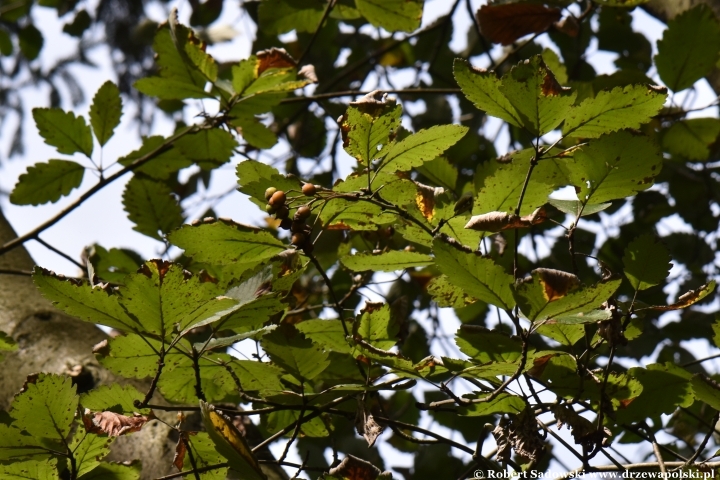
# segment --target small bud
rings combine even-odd
[[[266,189],[265,194],[265,198],[266,200],[270,200],[270,199],[277,190],[278,189],[274,187],[270,187]]]
[[[276,211],[275,207],[269,204],[267,204],[265,208],[266,212],[270,215],[274,214]]]

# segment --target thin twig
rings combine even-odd
[[[209,125],[194,125],[184,129],[167,139],[160,145],[151,151],[135,160],[134,162],[112,175],[101,180],[60,212],[31,231],[8,242],[0,247],[0,255],[1,255],[22,245],[27,241],[31,239],[37,238],[39,234],[51,227],[83,204],[88,199],[108,185],[128,173],[138,168],[170,148],[174,142],[188,134],[210,127]]]
[[[85,270],[85,266],[67,254],[61,251],[55,247],[41,239],[39,236],[38,236],[33,239],[35,240],[46,248],[69,261],[75,265],[83,271]]]
[[[327,5],[320,21],[308,44],[298,60],[296,64],[301,65],[306,57],[309,53],[319,34],[324,24],[335,5],[337,0],[330,0]]]

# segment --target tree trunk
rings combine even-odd
[[[7,353],[0,369],[0,408],[7,409],[16,393],[20,390],[28,374],[40,372],[72,375],[80,393],[102,384],[127,383],[100,366],[92,353],[93,346],[108,337],[93,324],[78,320],[59,311],[40,295],[29,276],[0,274],[0,330],[10,334],[17,342],[19,347],[17,351]],[[115,461],[142,460],[142,480],[156,478],[176,471],[172,465],[172,456],[176,439],[174,430],[156,420],[147,424],[140,432],[118,438],[114,443],[109,460]],[[35,264],[24,248],[17,248],[0,257],[0,269],[31,270]],[[0,245],[17,236],[0,210]],[[171,423],[174,415],[169,413]]]

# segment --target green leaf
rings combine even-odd
[[[319,0],[266,0],[261,2],[258,9],[259,23],[262,27],[264,32],[271,35],[275,35],[285,33],[296,29],[298,33],[305,32],[311,33],[316,30],[322,18],[325,7],[324,1]]]
[[[627,423],[639,422],[648,418],[657,418],[662,414],[671,414],[679,407],[689,407],[694,402],[693,391],[691,384],[691,374],[684,369],[670,363],[663,364],[650,364],[645,368],[637,367],[630,369],[628,373],[640,382],[643,388],[641,394],[630,403],[616,412],[618,422]]]
[[[143,94],[165,100],[177,100],[194,99],[213,98],[202,87],[183,81],[176,80],[172,78],[152,77],[142,78],[135,82],[134,87]]]
[[[102,436],[86,432],[85,429],[78,428],[75,433],[72,441],[70,445],[75,461],[77,476],[79,477],[95,469],[101,462],[99,461],[110,453],[110,445],[115,438],[114,437]]]
[[[0,423],[0,461],[11,460],[23,460],[29,457],[35,457],[36,460],[47,459],[50,455],[47,451],[48,447],[62,449],[64,448],[64,444],[59,441],[53,442],[46,439],[37,438],[21,431],[19,428],[2,423]]]
[[[541,55],[536,55],[529,60],[512,68],[508,74],[503,77],[499,89],[518,112],[524,128],[534,135],[539,136],[549,132],[556,128],[566,117],[577,94],[561,87],[557,82],[553,74],[545,65]]]
[[[161,342],[149,338],[145,339],[135,334],[118,336],[108,340],[107,344],[98,346],[94,350],[100,364],[117,374],[127,378],[143,379],[155,375],[157,370],[159,357],[158,353],[161,347]]]
[[[557,317],[583,312],[588,312],[597,308],[611,297],[620,286],[621,280],[611,280],[605,283],[599,283],[592,287],[577,288],[578,284],[577,278],[569,279],[573,276],[556,270],[542,269],[532,270],[532,275],[515,287],[515,297],[522,313],[532,322],[541,321]]]
[[[34,382],[28,381],[25,390],[14,398],[10,414],[15,419],[14,426],[27,432],[31,435],[39,439],[45,438],[63,442],[68,437],[78,404],[78,395],[70,377],[40,373]]]
[[[662,39],[658,41],[658,53],[654,59],[658,73],[663,82],[671,89],[676,92],[689,88],[698,80],[709,74],[718,60],[718,55],[720,51],[720,25],[709,7],[705,5],[700,5],[685,11],[668,22],[668,28],[664,33]]]
[[[396,104],[394,99],[383,98],[383,102],[367,103],[356,102],[349,107],[341,125],[345,150],[361,164],[367,168],[375,158],[379,158],[394,138],[400,126],[402,107]]]
[[[465,406],[461,406],[458,410],[459,414],[465,416],[481,416],[506,413],[513,414],[517,414],[521,412],[526,408],[527,404],[521,397],[507,393],[502,393],[490,402],[475,403]],[[488,393],[477,393],[473,394],[467,394],[462,397],[471,400],[486,397]]]
[[[184,136],[175,142],[175,146],[183,156],[197,163],[202,167],[208,167],[213,168],[221,165],[230,160],[238,144],[231,134],[223,129],[215,128],[211,129],[205,129],[193,134]]]
[[[423,12],[423,0],[355,0],[356,7],[362,16],[364,16],[372,25],[381,27],[390,32],[400,31],[411,32],[420,27],[421,20]]]
[[[563,324],[557,323],[553,320],[547,321],[549,322],[544,323],[537,329],[537,333],[552,339],[563,345],[572,346],[585,336],[585,328],[579,324]]]
[[[612,319],[612,313],[608,310],[590,310],[592,311],[559,316],[548,323],[571,325],[595,323],[601,321]]]
[[[562,212],[569,214],[577,218],[594,214],[609,208],[613,204],[609,203],[605,203],[592,205],[587,205],[583,206],[583,203],[577,200],[562,200],[549,198],[548,202]]]
[[[135,412],[142,413],[147,413],[149,409],[139,410],[134,404],[134,400],[143,400],[144,394],[137,390],[134,386],[130,385],[121,386],[120,384],[114,384],[110,385],[103,385],[99,387],[81,395],[80,404],[85,408],[95,411],[110,411],[126,415],[131,415]]]
[[[667,97],[666,89],[648,85],[634,84],[601,91],[594,97],[588,98],[578,105],[572,107],[566,116],[562,131],[563,135],[581,138],[596,138],[608,133],[624,129],[637,129],[643,124],[648,122],[660,111]]]
[[[464,293],[464,290],[452,284],[448,279],[446,275],[442,275],[432,279],[427,287],[427,292],[440,307],[445,307],[462,308],[470,304],[474,303],[474,299],[470,296]]]
[[[259,340],[264,335],[274,330],[278,325],[269,325],[265,327],[226,337],[213,338],[205,342],[198,342],[194,344],[194,348],[198,351],[208,351],[221,348],[227,349],[227,347],[246,339],[253,338],[251,339]]]
[[[228,364],[240,380],[243,390],[247,392],[256,391],[268,391],[277,392],[283,390],[283,386],[279,379],[284,375],[284,371],[272,364],[251,360],[240,360],[234,359]]]
[[[56,463],[58,459],[52,458],[45,460],[25,460],[15,461],[9,464],[0,464],[0,477],[4,480],[55,480],[59,479]]]
[[[517,206],[530,165],[531,160],[535,154],[534,149],[530,148],[512,153],[500,158],[482,163],[478,166],[475,176],[475,183],[476,193],[472,214],[478,215],[495,211],[503,211],[509,213],[514,213]],[[533,171],[531,179],[526,188],[520,212],[521,216],[530,214],[548,201],[548,196],[559,187],[569,183],[564,168],[564,164],[555,157],[541,159]]]
[[[151,77],[140,79],[135,83],[135,87],[143,93],[164,99],[213,98],[204,90],[210,71],[203,72],[203,56],[190,29],[173,21],[172,30],[169,22],[164,23],[157,32],[153,44],[153,48],[157,54],[156,61],[159,67],[159,77]]]
[[[685,159],[693,161],[707,161],[710,154],[710,147],[716,140],[720,132],[720,120],[715,118],[698,118],[678,121],[665,131],[662,137],[662,146],[673,155]]]
[[[228,355],[216,353],[201,356],[197,362],[197,370],[189,353],[166,356],[164,369],[158,383],[158,387],[164,398],[169,401],[183,404],[194,403],[198,398],[196,371],[199,373],[202,392],[209,402],[219,402],[231,398],[237,394],[237,387],[230,373],[219,363],[228,362],[233,358]]]
[[[433,183],[448,189],[454,190],[457,182],[458,174],[458,170],[448,159],[443,156],[439,156],[433,160],[425,162],[425,163],[417,168],[418,172],[429,179]]]
[[[4,56],[11,56],[14,50],[12,40],[8,31],[4,28],[0,28],[0,53]]]
[[[512,125],[519,127],[523,124],[519,113],[506,97],[500,92],[501,81],[494,72],[489,72],[472,68],[468,62],[462,59],[456,59],[454,63],[454,76],[464,95],[479,109],[484,111],[489,115],[500,118]]]
[[[553,72],[556,79],[561,85],[567,85],[569,80],[568,79],[567,68],[558,55],[554,50],[548,48],[544,48],[541,55],[547,67]]]
[[[669,271],[672,266],[670,262],[671,259],[667,249],[655,235],[649,233],[640,236],[633,240],[627,247],[623,258],[624,272],[634,290],[644,290],[653,286],[657,285],[667,278]]]
[[[476,362],[480,364],[486,364],[492,362],[501,362],[514,363],[519,361],[522,355],[522,344],[519,338],[511,336],[502,332],[490,330],[484,327],[464,325],[457,331],[455,341],[460,351],[470,357]]]
[[[461,139],[468,131],[467,127],[460,125],[437,125],[411,135],[391,146],[378,170],[384,168],[386,172],[405,171],[422,165],[426,162],[436,158]]]
[[[699,373],[692,376],[691,383],[695,398],[707,404],[716,410],[720,410],[720,389],[714,381],[710,381],[705,374]]]
[[[30,61],[35,60],[38,56],[44,44],[44,39],[42,33],[33,24],[29,24],[19,29],[18,36],[20,50],[25,57]]]
[[[278,170],[271,166],[254,160],[248,160],[239,163],[236,169],[239,186],[238,190],[245,194],[250,196],[250,200],[263,209],[267,203],[264,194],[267,188],[273,187],[286,192],[290,190],[300,190],[301,184],[299,180],[293,176],[287,176],[280,174]]]
[[[168,179],[182,169],[192,165],[192,161],[184,156],[179,149],[173,146],[155,155],[152,159],[147,161],[140,166],[134,169],[135,174],[141,174],[155,179],[164,180]],[[144,137],[141,148],[119,159],[117,162],[126,167],[131,165],[137,160],[160,150],[165,142],[165,138],[161,136],[153,136],[149,137]]]
[[[295,328],[289,325],[282,325],[277,329],[264,337],[261,341],[262,346],[273,362],[302,381],[311,380],[319,374],[329,365],[328,354],[320,349],[309,340],[304,338]]]
[[[141,465],[139,461],[134,461],[129,464],[122,463],[124,464],[101,462],[98,467],[78,479],[79,480],[137,480],[140,478],[141,470]]]
[[[89,114],[92,127],[96,137],[101,146],[105,145],[109,139],[113,136],[114,130],[120,123],[120,119],[122,114],[122,101],[118,87],[113,82],[107,81],[99,89],[93,99]]]
[[[74,37],[81,38],[83,34],[91,25],[93,20],[85,9],[81,9],[83,10],[78,11],[75,17],[72,22],[66,23],[63,27],[63,32],[68,34]]]
[[[633,195],[637,192],[645,190],[652,185],[654,177],[659,174],[662,164],[662,157],[657,147],[649,138],[625,131],[606,135],[573,152],[569,153],[566,165],[570,179],[578,192],[578,199],[585,204],[597,204]]]
[[[339,319],[326,320],[324,319],[311,319],[296,324],[296,328],[308,338],[320,345],[326,350],[341,353],[352,353],[354,349],[346,339],[345,332]],[[351,322],[346,322],[347,331],[351,332],[353,328]]]
[[[233,124],[239,128],[239,132],[247,143],[258,149],[269,149],[277,143],[277,135],[260,121],[254,118],[240,118],[233,121]]]
[[[89,157],[92,153],[93,149],[93,141],[91,129],[85,122],[83,117],[76,117],[73,112],[65,112],[58,108],[33,108],[33,116],[40,134],[45,140],[46,144],[56,147],[58,152],[64,154],[72,154],[79,152]]]
[[[226,459],[215,449],[215,445],[207,432],[193,432],[187,439],[191,449],[195,463],[198,469],[221,463],[225,463]],[[200,480],[226,480],[228,472],[228,468],[218,468],[200,474]],[[193,467],[190,461],[190,456],[186,454],[183,463],[183,471],[190,471]]]
[[[401,250],[403,251],[389,251],[374,255],[370,253],[360,253],[353,255],[348,255],[341,258],[342,264],[347,268],[353,271],[383,271],[388,272],[407,269],[407,268],[428,266],[434,263],[433,258],[428,255],[416,252]]]
[[[180,265],[159,261],[149,261],[141,268],[140,272],[127,277],[125,287],[121,291],[122,295],[121,304],[128,314],[138,319],[141,331],[163,337],[169,336],[174,331],[185,333],[190,327],[202,324],[207,319],[216,319],[218,312],[229,310],[236,306],[238,302],[234,299],[226,296],[218,297],[219,290],[215,283],[201,280],[200,276],[189,276]]]
[[[388,350],[394,346],[398,340],[397,336],[400,330],[400,324],[392,314],[389,304],[382,304],[368,303],[362,313],[362,314],[353,331],[353,336],[358,335],[365,341],[382,350]]]
[[[231,69],[232,75],[232,82],[233,90],[238,94],[242,94],[245,89],[257,78],[258,59],[255,55],[251,55],[248,59],[241,60],[237,65],[233,65]]]
[[[166,184],[143,176],[134,175],[126,185],[123,195],[123,203],[124,209],[128,214],[128,219],[135,224],[133,229],[159,241],[163,241],[163,236],[183,224],[183,211],[172,191]]]
[[[452,244],[437,237],[433,243],[433,251],[438,269],[445,274],[450,282],[463,290],[468,294],[478,299],[506,310],[511,309],[515,304],[513,298],[511,286],[513,282],[512,276],[506,273],[504,269],[490,258],[486,258],[475,252],[466,251],[456,244]]]
[[[129,249],[124,249],[112,248],[108,250],[101,246],[96,244],[89,248],[89,260],[93,265],[95,273],[100,279],[117,284],[123,284],[125,276],[136,272],[143,262],[139,254]]]
[[[74,189],[81,185],[85,169],[78,163],[66,160],[51,159],[46,163],[38,163],[27,168],[27,172],[21,175],[10,196],[10,201],[17,205],[37,205],[52,202],[57,202],[62,196],[66,196]]]
[[[122,331],[131,331],[140,327],[137,321],[129,316],[118,301],[118,296],[111,289],[93,288],[90,284],[72,279],[60,278],[47,270],[37,267],[33,273],[33,280],[42,295],[49,300],[58,308],[69,314],[82,320],[118,329]]]
[[[184,250],[186,255],[192,257],[195,261],[217,265],[246,264],[254,264],[271,258],[285,250],[285,246],[268,232],[244,225],[220,221],[195,226],[185,225],[168,236],[171,243]]]
[[[245,439],[234,426],[230,420],[214,410],[214,407],[200,400],[201,415],[208,435],[214,444],[217,452],[227,459],[231,468],[242,473],[243,480],[267,480],[266,476],[262,471],[258,462]]]

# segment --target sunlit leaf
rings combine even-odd
[[[10,196],[10,201],[17,205],[37,205],[52,202],[57,202],[62,196],[66,196],[74,189],[81,185],[85,169],[78,163],[66,160],[58,160],[54,159],[44,163],[37,163],[29,167],[26,173],[22,174]]]
[[[669,269],[673,266],[670,263],[671,258],[666,248],[654,234],[645,234],[636,238],[627,246],[623,260],[625,268],[624,272],[633,288],[637,290],[644,290],[660,283],[668,276]]]

